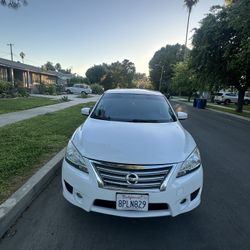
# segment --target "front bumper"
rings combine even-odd
[[[185,176],[178,178],[176,176],[181,164],[176,164],[170,171],[165,191],[155,191],[143,190],[133,191],[123,190],[125,191],[100,188],[98,185],[97,177],[92,165],[88,163],[89,174],[85,173],[73,167],[64,160],[62,168],[62,175],[63,195],[69,202],[87,211],[92,211],[107,214],[125,217],[147,217],[170,216],[175,216],[189,211],[195,208],[200,204],[203,181],[203,171],[202,166],[193,172]],[[149,211],[127,211],[115,210],[116,193],[124,193],[149,194]]]

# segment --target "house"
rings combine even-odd
[[[20,85],[27,88],[32,89],[36,88],[36,86],[42,83],[47,84],[51,84],[66,85],[71,78],[74,77],[74,74],[67,74],[59,72],[53,71],[45,71],[38,67],[22,63],[9,60],[0,57],[0,79],[11,82],[15,85]]]

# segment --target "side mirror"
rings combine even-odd
[[[90,108],[88,107],[84,108],[81,109],[81,114],[87,116],[90,114]]]
[[[177,116],[179,120],[184,120],[188,118],[188,114],[185,112],[177,112]]]

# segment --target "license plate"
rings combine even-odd
[[[117,194],[116,197],[116,209],[119,210],[126,210],[143,211],[148,211],[148,195],[140,194]]]

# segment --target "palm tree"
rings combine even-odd
[[[22,63],[24,63],[24,59],[25,55],[24,52],[22,52],[19,54],[22,59]]]
[[[184,0],[184,5],[187,7],[188,11],[188,17],[186,31],[185,45],[185,49],[184,58],[185,59],[187,55],[187,41],[188,35],[189,25],[190,17],[192,10],[193,6],[197,4],[199,0]]]
[[[8,6],[8,7],[13,9],[17,9],[23,5],[24,6],[26,6],[28,4],[26,0],[0,0],[0,4],[4,6]]]

